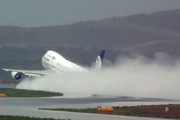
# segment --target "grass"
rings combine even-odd
[[[144,117],[161,118],[176,119],[180,119],[180,105],[153,105],[147,106],[141,105],[143,106],[137,106],[129,107],[123,106],[125,107],[112,107],[115,109],[112,111],[98,111],[97,108],[78,109],[72,109],[74,108],[68,109],[63,108],[51,109],[42,109],[44,110],[48,110],[65,111],[75,112],[90,113],[103,114],[118,115],[133,116],[140,117]],[[165,112],[165,108],[169,107],[169,111]]]
[[[0,120],[56,120],[56,119],[50,118],[39,118],[29,117],[15,116],[4,116],[0,115]],[[66,120],[64,119],[58,119],[59,120]]]
[[[0,94],[6,94],[6,97],[44,97],[59,96],[63,96],[63,94],[61,93],[52,92],[46,91],[42,91],[28,90],[17,89],[9,88],[0,88]]]

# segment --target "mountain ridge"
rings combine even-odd
[[[89,48],[110,49],[123,50],[126,48],[130,48],[134,46],[138,46],[142,44],[147,44],[152,42],[173,41],[171,42],[180,40],[180,21],[176,18],[180,18],[180,9],[175,9],[177,10],[162,11],[149,14],[138,14],[129,16],[121,17],[117,17],[105,19],[104,20],[94,21],[80,22],[68,25],[52,26],[32,28],[26,28],[11,26],[0,26],[0,43],[3,47],[3,45],[30,45],[35,46],[39,45],[44,46],[54,46],[73,47],[77,48],[82,47],[87,49]]]

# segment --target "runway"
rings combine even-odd
[[[28,98],[8,97],[0,98],[0,115],[13,115],[34,117],[45,118],[63,119],[80,120],[133,120],[161,120],[163,119],[159,119],[132,117],[125,116],[109,115],[92,114],[84,113],[79,113],[69,112],[57,111],[39,110],[39,108],[95,108],[98,106],[104,106],[108,107],[117,106],[131,106],[140,105],[171,104],[179,104],[180,100],[165,99],[155,98],[140,98],[124,96],[101,95],[90,95],[79,93],[70,93],[60,97],[59,96],[55,97],[43,97],[39,98],[37,97],[32,98]],[[12,88],[12,86],[4,85],[0,85],[0,87],[8,87]]]
[[[0,115],[11,115],[28,116],[32,117],[49,118],[62,119],[83,120],[120,120],[118,119],[127,120],[152,120],[152,118],[147,118],[131,117],[112,115],[101,115],[97,114],[79,113],[57,111],[53,111],[39,110],[39,108],[95,108],[98,106],[105,106],[109,107],[116,106],[127,106],[138,105],[159,104],[170,104],[180,103],[180,101],[166,99],[150,98],[139,98],[120,96],[111,96],[95,95],[86,97],[82,97],[84,95],[81,95],[81,97],[77,97],[76,99],[74,95],[72,98],[69,96],[62,97],[36,98],[0,98]],[[161,120],[159,119],[153,119],[156,120]]]
[[[59,97],[41,98],[7,98],[9,97],[4,98],[0,98],[0,105],[6,105],[11,106],[9,105],[16,106],[49,106],[56,105],[73,104],[83,104],[100,103],[112,103],[117,102],[121,103],[126,102],[143,102],[141,103],[149,102],[150,103],[155,102],[153,103],[160,102],[178,102],[174,100],[165,99],[151,98],[142,98],[124,97],[116,97],[110,98],[102,96],[91,96],[93,97],[77,98],[63,98]]]
[[[18,108],[13,107],[10,109],[8,108],[7,110],[6,108],[4,109],[1,108],[3,106],[0,106],[0,112],[1,110],[2,112],[0,114],[7,115],[13,115],[28,116],[33,117],[46,118],[63,119],[80,120],[163,120],[161,119],[144,118],[134,117],[119,116],[115,115],[108,115],[94,114],[82,113],[66,112],[50,111],[44,111],[33,108],[26,108],[16,107]]]

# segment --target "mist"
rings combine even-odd
[[[180,59],[172,57],[164,53],[158,53],[154,55],[154,59],[150,59],[142,55],[135,55],[132,57],[123,57],[121,56],[117,58],[116,62],[112,64],[110,60],[104,60],[104,67],[100,70],[91,69],[87,72],[79,73],[55,73],[49,76],[41,77],[31,80],[26,79],[17,85],[17,88],[20,89],[43,90],[48,91],[61,92],[65,95],[70,93],[73,94],[79,93],[93,95],[91,94],[104,95],[129,96],[134,97],[141,97],[146,98],[146,97],[174,99],[180,99],[178,92],[180,89],[179,84],[180,86]]]

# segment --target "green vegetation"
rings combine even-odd
[[[27,90],[16,89],[10,88],[0,88],[0,94],[6,94],[6,97],[44,97],[59,96],[63,96],[63,95],[62,93],[58,93],[45,91],[41,91]]]
[[[15,116],[4,116],[0,115],[0,120],[56,120],[52,118],[39,118],[29,117]],[[60,120],[66,120],[64,119],[57,119]]]
[[[137,106],[129,107],[123,106],[125,107],[113,107],[114,109],[114,111],[98,111],[97,108],[78,109],[66,109],[62,108],[58,109],[42,109],[45,110],[49,110],[64,111],[77,112],[90,113],[105,114],[118,115],[135,116],[140,117],[144,117],[161,118],[176,119],[180,119],[180,105],[153,105],[147,106],[141,105],[143,106]],[[164,110],[168,108],[168,111],[166,111]]]

